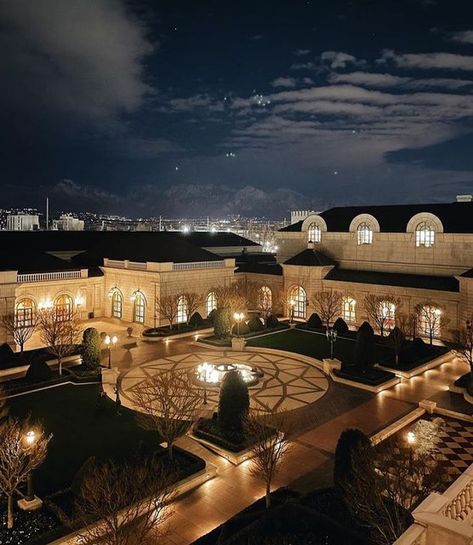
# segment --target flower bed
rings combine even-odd
[[[341,370],[334,369],[333,373],[338,377],[348,380],[371,386],[378,386],[395,378],[395,374],[373,367],[362,370],[353,365],[342,365]]]
[[[25,350],[22,354],[18,352],[9,351],[4,348],[1,353],[0,358],[0,370],[11,369],[18,367],[30,365],[33,361],[41,360],[44,361],[55,359],[55,356],[46,348],[42,348],[29,350]],[[78,343],[70,355],[80,355],[82,352],[82,345]]]
[[[169,326],[163,326],[156,328],[149,328],[144,330],[142,334],[143,337],[148,337],[153,338],[160,337],[164,337],[190,332],[194,332],[211,327],[211,322],[205,319],[202,324],[194,327],[186,324],[179,324],[175,325],[171,330]]]

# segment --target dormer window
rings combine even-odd
[[[312,223],[309,225],[308,232],[308,242],[319,243],[321,242],[321,234],[322,232],[320,226],[316,223]]]
[[[416,229],[416,247],[433,247],[435,240],[435,229],[433,224],[429,222],[425,221],[419,224]]]
[[[358,245],[372,244],[373,240],[373,229],[368,223],[364,222],[357,227],[357,241]]]

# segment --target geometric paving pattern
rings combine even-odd
[[[217,351],[209,352],[196,352],[164,357],[132,368],[121,375],[121,395],[130,402],[129,393],[148,377],[156,373],[168,370],[185,369],[192,370],[203,362],[214,363],[241,363],[250,365],[257,368],[263,372],[263,376],[256,385],[249,387],[251,407],[263,411],[290,411],[315,402],[325,394],[328,388],[328,380],[322,371],[294,357],[284,357],[263,352],[254,353],[250,352]],[[219,387],[207,387],[207,398],[210,407],[218,405]],[[196,389],[201,390],[203,396],[203,387],[195,385]]]

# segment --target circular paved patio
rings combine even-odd
[[[131,402],[131,394],[149,376],[162,371],[181,369],[192,369],[203,362],[214,363],[243,363],[256,367],[264,373],[263,378],[255,385],[249,388],[252,407],[259,410],[268,411],[280,410],[285,411],[293,410],[318,401],[326,392],[328,388],[328,381],[323,372],[294,356],[281,356],[263,351],[256,353],[252,352],[213,351],[209,352],[196,352],[164,357],[132,368],[121,376],[121,388],[122,396]],[[217,406],[219,387],[207,387],[208,402]]]

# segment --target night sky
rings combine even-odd
[[[240,1],[0,0],[0,149],[2,188],[0,206],[38,206],[48,194],[54,208],[111,212],[135,215],[221,216],[228,213],[287,216],[291,208],[322,208],[345,204],[452,201],[458,193],[473,192],[473,2],[469,0],[334,0]]]

